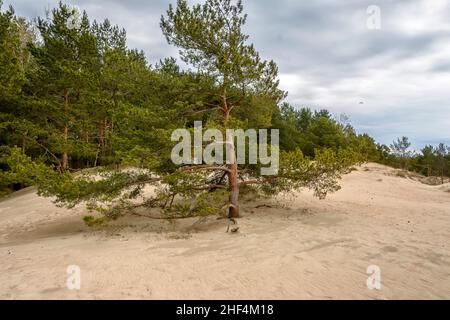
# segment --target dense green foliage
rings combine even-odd
[[[445,146],[424,148],[422,157],[393,153],[387,146],[377,145],[368,134],[358,135],[353,128],[334,119],[326,110],[314,111],[307,108],[297,109],[283,101],[287,94],[278,88],[277,67],[274,61],[263,61],[242,30],[246,20],[241,3],[234,5],[229,0],[207,0],[205,4],[191,7],[181,0],[161,20],[161,28],[169,43],[180,47],[182,59],[195,70],[181,70],[174,58],[168,58],[150,66],[143,53],[126,47],[126,31],[111,24],[109,20],[91,22],[85,12],[77,14],[72,7],[60,3],[46,19],[38,18],[36,30],[26,20],[16,17],[12,8],[0,12],[0,193],[35,184],[43,196],[55,196],[58,204],[68,206],[84,203],[112,218],[140,206],[148,208],[159,207],[164,217],[202,216],[223,211],[230,207],[227,198],[232,191],[230,171],[235,170],[241,190],[270,195],[306,187],[313,189],[320,198],[339,189],[338,180],[353,164],[363,161],[375,161],[402,167],[408,161],[409,167],[430,175],[449,176],[449,152]],[[207,166],[187,168],[174,165],[169,157],[174,144],[169,138],[176,128],[192,128],[194,120],[202,120],[205,127],[226,128],[280,129],[281,168],[278,175],[270,178],[259,176],[260,164],[210,170]],[[157,190],[150,196],[144,194],[144,187],[151,185]],[[86,223],[95,225],[99,220],[85,218]]]

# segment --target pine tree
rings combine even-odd
[[[444,184],[444,180],[445,174],[448,169],[448,160],[446,159],[450,153],[450,149],[445,144],[441,143],[434,149],[435,157],[435,166],[439,175],[441,179],[441,183]]]
[[[242,33],[242,28],[246,21],[246,17],[243,13],[243,7],[240,1],[235,5],[231,5],[231,1],[208,0],[202,5],[196,5],[191,9],[185,1],[179,0],[175,10],[170,6],[166,17],[161,17],[161,28],[169,43],[181,48],[180,54],[184,62],[190,64],[213,79],[216,89],[210,94],[219,98],[220,102],[208,104],[213,108],[219,110],[223,116],[222,123],[224,128],[228,129],[232,110],[240,107],[240,103],[246,98],[251,91],[272,95],[274,99],[281,99],[285,94],[278,89],[277,68],[273,61],[267,62],[261,60],[253,45],[247,44],[248,36]],[[230,163],[225,171],[228,176],[230,192],[229,217],[239,217],[239,205],[238,200],[239,194],[238,167],[237,163]],[[232,149],[227,152],[234,154],[234,143],[227,137],[226,144]]]
[[[433,146],[429,145],[427,146],[426,146],[421,150],[422,154],[420,158],[420,164],[424,167],[426,176],[428,177],[432,176],[433,172],[434,158],[435,158]]]
[[[401,168],[405,170],[408,170],[408,166],[410,157],[412,156],[412,152],[409,149],[411,145],[411,143],[407,137],[403,136],[402,138],[398,138],[397,141],[393,141],[393,142],[390,147],[392,152],[399,158]]]
[[[0,91],[0,97],[3,99],[19,94],[25,78],[24,66],[26,62],[26,52],[21,37],[21,32],[24,28],[24,21],[16,18],[12,7],[4,12],[0,11]],[[0,0],[0,10],[2,7],[2,3]]]
[[[86,91],[95,86],[96,79],[94,71],[98,66],[98,58],[95,38],[90,32],[90,24],[86,13],[81,14],[75,9],[61,3],[60,2],[58,8],[52,10],[50,19],[39,18],[37,26],[43,43],[32,44],[31,51],[37,64],[37,70],[30,76],[32,85],[30,91],[34,95],[46,100],[43,106],[51,124],[59,130],[60,134],[54,137],[55,152],[61,155],[61,170],[69,170],[69,160],[71,153],[79,153],[81,156],[92,153],[91,146],[84,144],[83,131],[88,130],[80,119],[86,115],[86,105],[83,100]]]

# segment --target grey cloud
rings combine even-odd
[[[431,68],[428,70],[431,72],[435,72],[439,73],[443,72],[446,73],[450,73],[450,56],[449,59],[446,61],[439,61],[435,62]]]

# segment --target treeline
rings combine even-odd
[[[339,122],[327,110],[315,111],[307,108],[297,109],[283,101],[287,94],[278,88],[276,65],[272,62],[262,62],[252,46],[242,46],[246,39],[237,28],[227,41],[242,50],[241,55],[218,69],[222,74],[207,73],[200,69],[182,70],[174,58],[169,57],[153,64],[147,62],[144,52],[128,48],[125,30],[107,20],[100,22],[90,20],[86,12],[80,12],[60,2],[47,17],[40,17],[33,23],[15,15],[13,8],[2,10],[0,16],[0,192],[6,192],[32,184],[33,173],[15,166],[22,155],[37,165],[44,165],[62,174],[93,167],[117,167],[127,165],[142,168],[150,168],[156,172],[169,172],[174,169],[170,159],[171,143],[170,136],[174,129],[193,126],[194,120],[202,120],[210,126],[222,122],[221,108],[224,87],[228,101],[225,106],[236,105],[231,118],[226,117],[226,125],[242,128],[280,128],[280,149],[285,152],[301,151],[306,158],[313,159],[323,150],[352,150],[365,161],[374,161],[399,166],[405,155],[398,155],[386,146],[379,145],[368,134],[357,134],[353,127]],[[442,169],[440,151],[427,150],[422,160],[410,161],[410,168],[419,168],[422,173],[448,175],[448,166]],[[162,22],[162,27],[170,43],[187,48],[185,59],[216,59],[203,48],[190,51],[189,44],[182,35],[170,36],[171,32],[178,32],[175,25],[166,25]],[[204,13],[206,19],[220,19],[213,14],[215,6],[227,9],[231,22],[240,27],[246,20],[237,16],[242,10],[239,3],[235,8],[226,1],[209,2],[212,11]],[[180,1],[181,9],[190,14],[184,2]],[[192,29],[185,29],[195,35],[202,30]],[[195,45],[202,45],[204,40],[200,36]],[[217,31],[224,26],[218,22]],[[203,55],[194,56],[203,50]],[[222,80],[231,74],[228,81]],[[448,160],[448,153],[443,157]]]
[[[450,176],[450,147],[441,142],[438,146],[427,145],[419,151],[415,151],[411,150],[411,143],[408,137],[405,136],[393,142],[389,148],[384,146],[384,155],[381,162],[388,165],[405,170],[413,171],[421,174],[427,177],[438,177],[439,179],[436,183],[444,184]]]

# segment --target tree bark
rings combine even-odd
[[[104,119],[100,121],[99,130],[99,137],[100,153],[103,157],[106,153],[107,145],[107,139],[108,123],[108,119],[105,117]]]
[[[65,121],[63,131],[64,143],[62,157],[62,170],[64,171],[68,169],[69,168],[68,159],[68,144],[67,146],[69,129],[68,126],[68,121],[66,118]],[[64,89],[64,106],[65,116],[68,117],[69,99],[69,94],[67,89]]]
[[[229,190],[230,194],[229,199],[229,209],[228,218],[239,218],[239,192],[238,171],[238,167],[236,157],[234,142],[233,138],[231,134],[226,133],[226,144],[227,154],[229,155],[228,172]],[[228,121],[233,107],[228,105],[227,98],[227,91],[225,87],[222,94],[222,101],[223,105],[222,108],[224,119],[225,129],[229,128],[228,127]]]
[[[230,183],[230,195],[229,200],[230,204],[229,211],[229,218],[238,218],[239,216],[239,186],[237,177],[238,173],[237,168],[237,163],[230,165],[230,169],[231,171],[228,175]]]
[[[236,157],[234,143],[233,138],[231,134],[227,135],[227,139],[226,143],[229,156],[229,162],[228,166],[229,170],[228,175],[230,193],[229,202],[229,218],[239,218],[239,194],[238,171],[238,166],[236,161]]]

